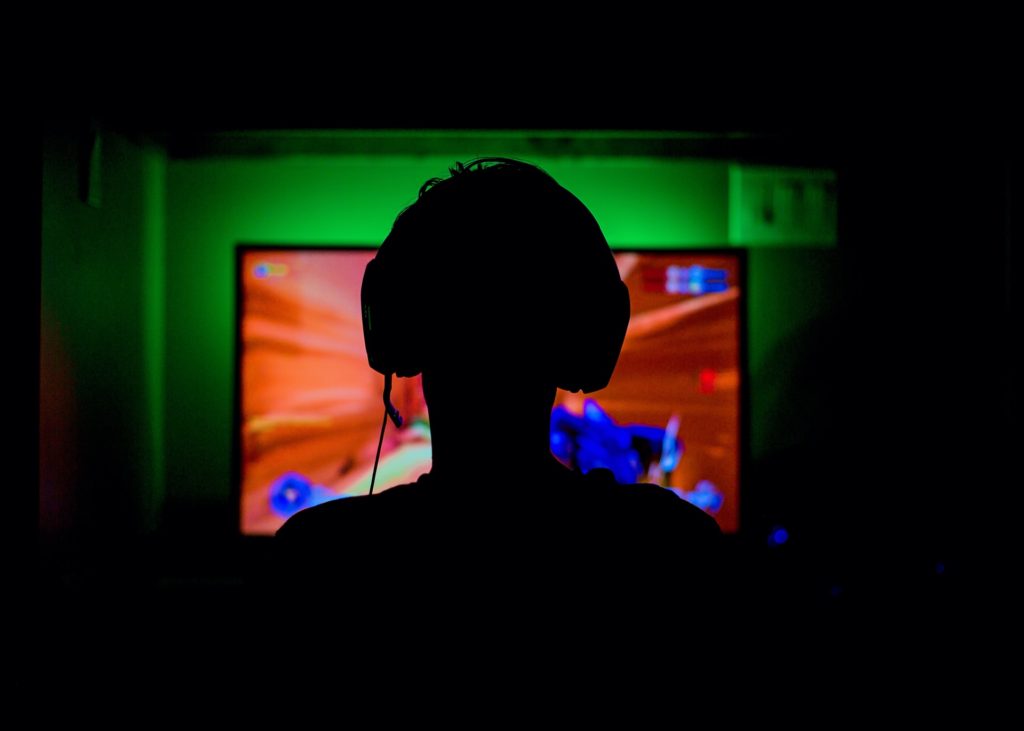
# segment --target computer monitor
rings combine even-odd
[[[290,515],[314,504],[368,493],[380,433],[383,377],[369,368],[365,354],[360,309],[360,289],[364,268],[377,252],[368,247],[241,246],[237,256],[237,379],[236,412],[237,502],[240,532],[247,535],[272,535]],[[551,416],[551,452],[567,466],[585,472],[598,467],[610,469],[621,483],[655,482],[713,515],[726,533],[739,530],[741,465],[744,446],[743,352],[745,272],[743,250],[617,250],[614,255],[631,297],[631,321],[615,372],[607,388],[591,394],[559,392]],[[392,400],[406,419],[402,428],[389,427],[384,438],[374,492],[414,480],[431,468],[430,422],[419,378],[395,378]],[[507,455],[495,453],[496,469]]]

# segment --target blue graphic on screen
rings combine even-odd
[[[269,498],[271,509],[278,515],[285,518],[289,517],[303,509],[336,499],[347,497],[343,494],[338,494],[321,485],[316,485],[303,475],[296,472],[286,472],[277,479],[270,487]]]
[[[553,409],[551,417],[551,449],[555,456],[572,467],[585,473],[598,467],[611,470],[618,482],[628,484],[637,482],[646,474],[651,463],[656,461],[672,470],[685,450],[675,431],[679,428],[677,419],[674,428],[663,428],[646,425],[618,425],[595,400],[588,399],[584,403],[582,415],[576,415],[561,405]]]
[[[666,279],[665,286],[665,292],[671,294],[680,294],[699,295],[726,291],[728,287],[728,273],[725,269],[707,268],[699,265],[687,266],[669,265],[665,270]]]
[[[724,501],[724,495],[712,481],[706,479],[698,481],[693,490],[688,491],[677,488],[669,488],[680,497],[709,513],[714,514],[719,511]]]
[[[551,415],[550,441],[552,453],[565,464],[584,473],[597,468],[609,469],[619,483],[628,484],[652,480],[652,471],[666,477],[675,469],[685,452],[684,442],[678,436],[679,416],[671,416],[665,428],[641,424],[620,425],[615,422],[594,399],[584,401],[583,414],[575,415],[562,405],[556,406]],[[673,487],[668,488],[681,498],[712,514],[719,512],[725,497],[713,482],[706,480],[699,480],[692,491]]]

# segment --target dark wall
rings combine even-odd
[[[52,123],[44,134],[42,180],[42,236],[40,353],[40,441],[39,530],[45,547],[72,558],[79,549],[142,534],[153,526],[162,498],[155,476],[159,460],[154,409],[162,364],[154,362],[153,342],[161,337],[159,291],[153,292],[153,269],[160,266],[163,153],[102,129],[95,138],[87,125]]]
[[[776,405],[781,440],[798,424],[812,429],[754,466],[757,517],[763,525],[784,524],[792,536],[773,569],[764,571],[761,580],[782,587],[785,576],[819,597],[846,602],[860,619],[870,610],[903,628],[957,628],[998,611],[995,596],[1004,590],[1019,470],[1009,453],[1009,437],[1017,406],[1010,344],[1019,337],[1010,309],[1011,211],[1007,185],[1018,159],[1005,139],[939,138],[925,134],[906,138],[885,135],[844,140],[840,152],[840,241],[835,288],[828,316],[781,348],[782,375],[810,386],[794,401]]]

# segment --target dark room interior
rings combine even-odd
[[[193,118],[118,112],[56,114],[44,122],[26,213],[28,290],[28,347],[38,354],[14,389],[39,394],[24,410],[31,428],[14,453],[33,486],[20,504],[28,622],[36,639],[25,648],[28,686],[49,674],[46,658],[69,656],[63,674],[100,645],[85,617],[97,612],[127,636],[162,635],[147,617],[212,615],[213,626],[249,609],[246,587],[267,551],[267,535],[244,535],[239,522],[235,249],[240,244],[311,247],[377,246],[423,181],[468,158],[499,155],[535,162],[577,195],[597,217],[612,249],[743,251],[746,275],[743,333],[740,527],[727,535],[748,615],[818,621],[843,642],[871,625],[959,668],[1002,639],[1016,537],[1009,525],[1020,481],[1011,450],[1011,425],[1017,424],[1020,324],[1014,287],[1020,232],[1020,143],[997,128],[916,125],[779,124],[750,117],[733,123],[681,118],[581,124],[487,121],[409,124],[335,114],[303,119],[253,113]],[[750,622],[750,635],[773,631],[763,618]]]

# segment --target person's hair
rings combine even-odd
[[[447,185],[449,186],[463,176],[478,173],[484,170],[490,170],[492,174],[496,172],[503,174],[513,173],[521,175],[534,176],[539,180],[543,179],[548,183],[557,185],[553,178],[538,166],[524,161],[501,157],[480,157],[472,160],[468,163],[456,162],[449,169],[449,178],[435,177],[427,180],[421,187],[418,194],[418,198],[423,198],[424,194],[431,190]]]
[[[606,240],[591,212],[572,194],[536,165],[505,158],[480,158],[465,164],[455,163],[448,178],[431,178],[421,187],[417,200],[398,216],[377,257],[388,280],[388,290],[404,310],[409,326],[402,335],[411,353],[426,359],[433,349],[463,349],[456,357],[471,357],[477,352],[500,353],[517,365],[524,359],[550,365],[553,379],[566,381],[565,352],[592,343],[605,329],[617,330],[622,307],[609,312],[610,288],[623,286]]]

